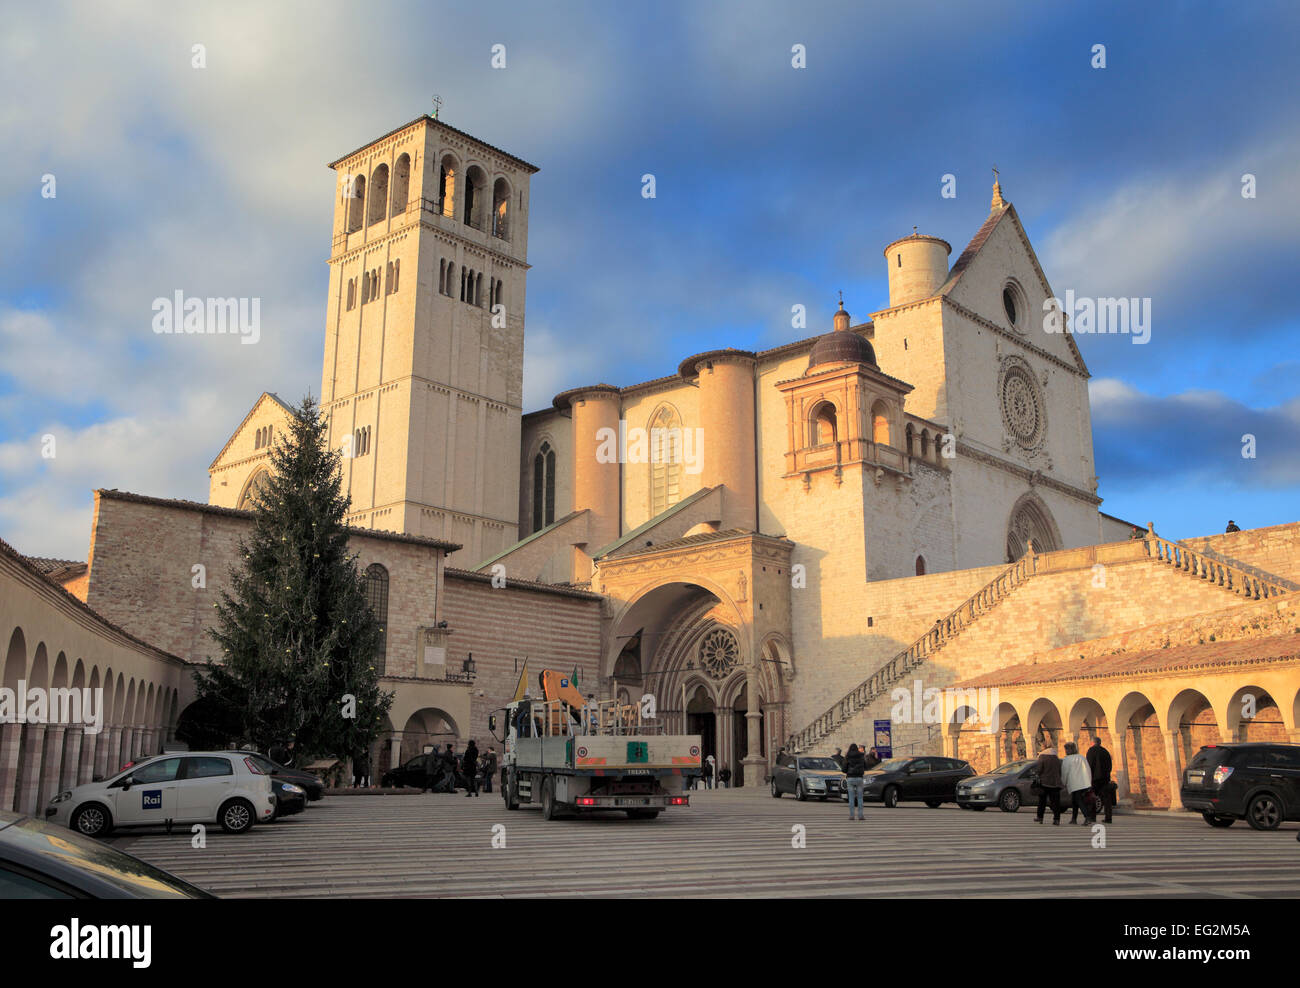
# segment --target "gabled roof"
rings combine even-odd
[[[550,533],[590,510],[585,508],[572,512],[532,533],[479,564],[475,570],[480,570],[491,565],[500,559],[514,552],[520,548]]]
[[[1013,204],[1006,202],[1000,207],[994,208],[967,245],[949,272],[948,278],[936,293],[936,297],[946,298],[951,296],[953,290],[1004,217],[1009,217],[1034,269],[1043,290],[1049,298],[1055,296],[1020,220]],[[1071,333],[1065,332],[1065,341],[1079,368],[1086,375],[1090,374]]]
[[[289,415],[294,415],[294,410],[280,399],[274,392],[263,392],[237,427],[230,436],[208,468],[210,472],[215,469],[217,464],[228,449],[234,439],[243,429],[264,401],[269,399],[277,404]]]
[[[598,560],[617,551],[686,508],[696,503],[714,491],[718,487],[703,487],[618,539],[601,548],[592,557]]]
[[[421,121],[425,121],[472,141],[524,167],[532,173],[539,172],[539,168],[462,130],[451,126],[427,113],[422,115],[374,139],[333,161],[327,166],[333,169],[344,161],[371,146],[379,143],[397,133]]]

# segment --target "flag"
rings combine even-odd
[[[527,688],[527,678],[528,674],[527,663],[527,658],[525,660],[517,686],[516,690],[511,702],[516,702],[523,699]]]
[[[579,672],[579,668],[575,663],[575,667],[571,677],[571,683],[575,689],[580,689]]]

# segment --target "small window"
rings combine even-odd
[[[901,253],[899,253],[896,258],[897,262],[897,267],[901,269]]]
[[[925,575],[926,571],[926,564],[922,555],[917,555],[915,562],[915,575],[919,576],[921,575]]]
[[[230,776],[234,774],[228,759],[220,757],[191,757],[186,759],[185,779],[194,779]]]
[[[1014,327],[1017,323],[1017,309],[1015,293],[1011,286],[1007,286],[1004,290],[1003,295],[1003,301],[1005,312],[1010,322]]]

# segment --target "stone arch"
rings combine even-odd
[[[620,636],[638,628],[657,629],[668,619],[693,605],[703,602],[706,595],[712,599],[707,606],[724,605],[731,625],[738,628],[742,625],[742,614],[726,590],[706,577],[693,577],[689,580],[670,575],[651,581],[638,590],[616,614],[612,623],[614,634],[611,644],[602,658],[600,674],[603,679],[608,679],[612,673],[613,665],[622,649]],[[654,661],[653,655],[643,657],[643,669],[647,659]]]
[[[64,688],[69,687],[69,668],[66,652],[60,651],[56,657],[53,669],[51,672],[49,684],[51,689]]]
[[[998,765],[1032,756],[1029,744],[1023,729],[1019,713],[1014,704],[1003,700],[994,709],[992,715],[992,726],[998,739],[997,747]]]
[[[369,208],[367,212],[367,225],[371,225],[381,222],[387,218],[387,214],[389,187],[389,167],[387,163],[381,163],[373,169],[370,177]]]
[[[435,744],[440,745],[457,740],[461,735],[461,729],[451,714],[442,708],[426,706],[416,710],[408,716],[402,729],[402,746],[404,751],[412,755],[421,753],[426,746]]]
[[[29,689],[34,687],[45,691],[50,686],[50,675],[47,648],[43,641],[37,644],[27,675],[27,685]]]
[[[910,422],[906,424],[904,432],[906,453],[910,456],[915,456],[915,444],[916,434],[913,426]]]
[[[980,774],[986,773],[1000,763],[997,759],[998,740],[999,736],[996,729],[997,717],[995,711],[990,711],[989,723],[983,723],[978,707],[962,697],[952,704],[945,726],[949,751],[952,757],[965,760]]]
[[[1158,712],[1150,698],[1142,692],[1134,691],[1123,696],[1117,708],[1117,714],[1114,719],[1115,729],[1120,738],[1120,756],[1117,767],[1124,772],[1120,796],[1129,795],[1135,805],[1142,807],[1168,808],[1171,804],[1170,780],[1166,747]]]
[[[438,197],[441,210],[443,216],[455,218],[455,209],[459,199],[459,185],[460,164],[456,155],[450,152],[446,152],[441,155],[438,165]]]
[[[269,468],[260,465],[250,476],[241,491],[237,505],[240,510],[251,510],[253,496],[262,490],[270,476]]]
[[[1027,744],[1030,748],[1030,755],[1036,755],[1044,745],[1050,750],[1058,749],[1063,740],[1064,726],[1059,709],[1053,701],[1045,697],[1040,697],[1031,704],[1027,718]]]
[[[835,443],[839,440],[838,418],[840,414],[834,403],[828,399],[822,399],[813,405],[809,412],[807,423],[807,445],[811,447],[823,446]]]
[[[1269,691],[1251,683],[1234,691],[1229,701],[1227,711],[1228,741],[1258,741],[1287,743],[1290,739],[1283,721],[1280,705]],[[1247,716],[1253,708],[1254,717]]]
[[[70,683],[71,687],[79,689],[86,687],[86,667],[84,661],[79,657],[74,664],[73,671]]]
[[[1113,750],[1113,739],[1104,707],[1094,697],[1084,696],[1076,700],[1070,708],[1069,719],[1069,732],[1078,745],[1081,752],[1085,752],[1091,746],[1093,737],[1100,737],[1103,745],[1109,750]]]
[[[496,179],[493,186],[492,201],[492,235],[502,239],[509,239],[509,206],[511,195],[511,187],[509,181],[502,175]]]
[[[1008,516],[1006,532],[1006,563],[1014,562],[1026,553],[1029,541],[1033,541],[1034,551],[1040,553],[1064,548],[1060,532],[1049,510],[1038,496],[1030,492],[1021,496],[1014,504]]]
[[[871,410],[872,438],[874,443],[887,446],[891,446],[891,431],[887,404],[882,400],[877,400],[873,405]]]
[[[346,233],[352,233],[361,230],[365,214],[366,179],[364,175],[354,175],[348,184],[352,195],[348,205],[347,214]]]
[[[471,164],[465,170],[465,179],[461,205],[462,221],[465,225],[478,230],[484,229],[484,217],[486,210],[484,202],[488,194],[486,173],[479,164]]]

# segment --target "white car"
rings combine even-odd
[[[152,826],[218,822],[226,833],[244,833],[256,823],[270,821],[276,809],[271,780],[248,755],[228,752],[187,752],[162,755],[136,763],[108,780],[86,784],[58,793],[45,810],[45,817],[89,837],[104,837],[115,827]]]

